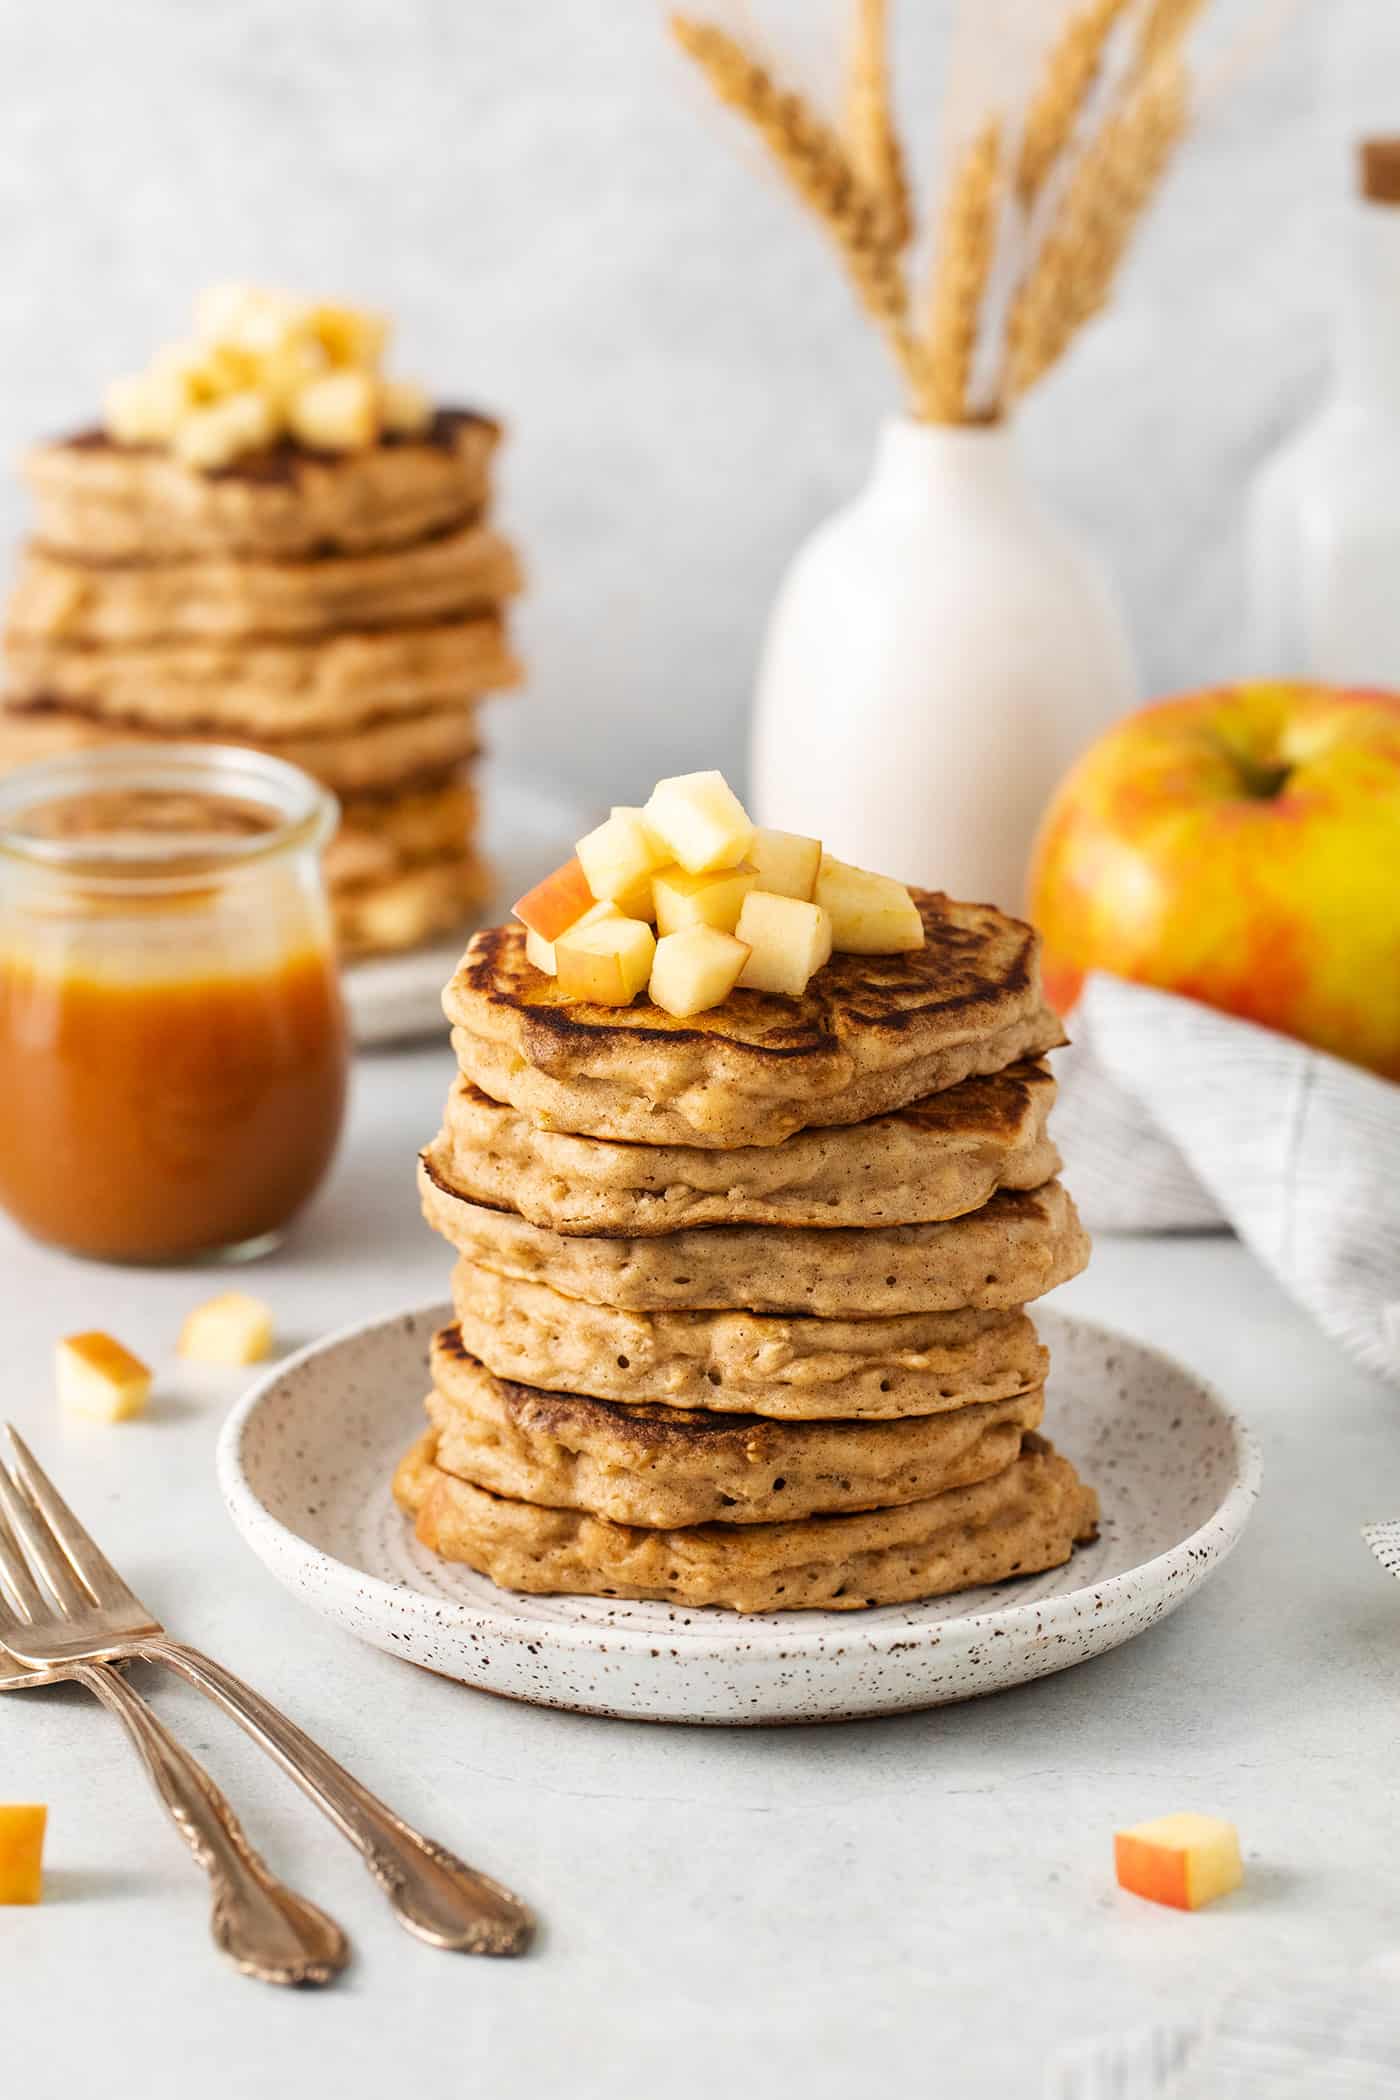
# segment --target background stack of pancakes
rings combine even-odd
[[[1055,1083],[1040,1059],[1063,1035],[1042,999],[1032,930],[992,910],[915,892],[928,938],[903,956],[835,956],[797,1001],[745,991],[683,1023],[646,1002],[624,1009],[571,1005],[525,960],[519,927],[477,934],[445,996],[461,1073],[420,1173],[427,1218],[456,1247],[455,1324],[434,1343],[428,1432],[398,1468],[396,1491],[426,1545],[515,1589],[642,1597],[747,1610],[847,1608],[926,1596],[1059,1564],[1094,1527],[1095,1497],[1039,1435],[1047,1360],[1023,1306],[1082,1267],[1088,1250],[1045,1126]]]
[[[286,436],[209,474],[156,447],[119,444],[97,431],[36,448],[25,467],[38,512],[7,609],[0,719],[0,765],[83,747],[153,737],[206,739],[254,745],[301,765],[342,798],[343,824],[326,864],[342,949],[351,956],[406,947],[459,924],[485,889],[471,777],[480,699],[519,678],[504,632],[503,606],[521,582],[513,549],[485,522],[498,425],[472,412],[441,411],[414,436],[383,435],[368,449],[340,454],[313,451]]]

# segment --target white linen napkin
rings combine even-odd
[[[1368,1368],[1400,1384],[1400,1086],[1281,1036],[1182,998],[1096,974],[1090,976],[1069,1023],[1075,1041],[1053,1059],[1062,1090],[1053,1128],[1065,1160],[1065,1178],[1091,1231],[1168,1231],[1230,1226],[1341,1347]]]

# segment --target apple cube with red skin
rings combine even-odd
[[[617,915],[568,929],[555,945],[558,987],[565,998],[594,1004],[624,1006],[630,1004],[649,981],[656,945],[650,924]]]
[[[20,1803],[0,1803],[0,1905],[31,1905],[40,1903],[42,1892],[42,1857],[48,1810],[43,1804]]]
[[[749,955],[748,947],[730,934],[706,924],[696,923],[664,936],[657,943],[648,992],[653,1003],[677,1018],[687,1018],[720,1005],[734,987]]]
[[[800,998],[813,974],[828,961],[832,952],[832,925],[828,913],[818,904],[751,890],[745,899],[735,931],[737,939],[751,951],[737,980],[740,988]]]
[[[526,957],[534,966],[548,976],[556,976],[558,969],[556,944],[545,940],[532,928],[526,928]],[[591,905],[565,932],[570,932],[599,921],[622,916],[617,906],[610,902],[599,902]]]
[[[1148,1821],[1115,1834],[1116,1880],[1125,1890],[1166,1906],[1195,1910],[1240,1886],[1244,1877],[1237,1830],[1228,1821],[1192,1812],[1181,1812]]]
[[[545,942],[555,942],[559,935],[578,922],[596,901],[579,860],[575,857],[553,872],[519,899],[512,908],[514,915]]]
[[[756,829],[720,772],[708,771],[669,778],[658,782],[641,815],[647,828],[657,839],[667,856],[693,875],[737,866],[743,860]]]

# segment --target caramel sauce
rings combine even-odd
[[[333,1155],[343,1119],[348,1049],[333,961],[328,954],[309,948],[263,967],[149,976],[110,974],[75,963],[70,972],[24,955],[0,956],[0,1202],[33,1235],[85,1255],[130,1262],[166,1261],[249,1242],[280,1229],[314,1192]]]

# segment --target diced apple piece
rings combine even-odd
[[[338,452],[362,450],[373,444],[378,434],[376,382],[367,371],[344,367],[308,381],[293,397],[286,412],[292,435],[310,449]]]
[[[851,866],[828,855],[823,855],[813,896],[831,916],[834,949],[838,952],[873,955],[907,952],[924,946],[925,934],[922,919],[907,888],[896,880]]]
[[[809,901],[813,899],[823,855],[821,842],[816,839],[779,830],[757,829],[746,858],[755,867],[758,887],[768,893]]]
[[[642,822],[640,811],[616,806],[609,818],[577,843],[576,854],[592,894],[600,899],[616,902],[624,910],[623,901],[647,887],[653,873],[670,859],[668,852]],[[650,918],[650,911],[636,915]]]
[[[745,862],[737,867],[696,876],[679,867],[670,866],[651,878],[658,930],[663,936],[675,933],[688,926],[707,926],[724,933],[734,933],[745,898],[756,885],[756,872]]]
[[[269,1308],[260,1300],[242,1291],[229,1291],[203,1303],[186,1317],[177,1343],[180,1356],[199,1362],[234,1367],[245,1366],[262,1360],[271,1352],[274,1326]]]
[[[554,942],[561,933],[577,923],[596,901],[576,856],[553,872],[520,898],[512,908],[514,915],[546,942]]]
[[[739,987],[800,998],[813,974],[825,964],[832,952],[832,925],[827,911],[814,902],[785,898],[754,889],[746,896],[736,929],[736,938],[752,950],[737,980]]]
[[[705,771],[664,779],[657,784],[642,814],[648,829],[657,837],[668,856],[693,875],[734,867],[744,860],[755,830],[741,804],[719,771]]]
[[[526,930],[526,958],[538,969],[550,976],[556,976],[558,968],[555,944],[546,941],[530,927]],[[590,906],[574,924],[575,928],[591,925],[603,920],[623,916],[616,905],[610,902],[598,902]]]
[[[60,1404],[68,1412],[91,1419],[112,1422],[133,1418],[144,1412],[152,1383],[152,1372],[122,1344],[101,1331],[89,1331],[62,1339],[56,1347],[56,1383]]]
[[[558,984],[566,998],[602,1005],[628,1005],[647,984],[657,944],[650,926],[644,922],[626,919],[618,915],[569,929],[555,944]]]
[[[698,922],[663,936],[657,943],[648,992],[652,1002],[679,1019],[719,1006],[734,988],[750,952],[735,936]]]
[[[1193,1812],[1179,1812],[1148,1821],[1115,1834],[1116,1881],[1127,1891],[1164,1905],[1193,1910],[1240,1886],[1244,1877],[1237,1829],[1230,1822]]]
[[[43,1804],[19,1803],[0,1803],[0,1905],[36,1905],[42,1900],[42,1857],[48,1810]]]
[[[395,435],[410,436],[426,430],[433,420],[434,412],[432,401],[425,389],[413,382],[401,380],[381,380],[379,388],[379,414],[383,429]]]

